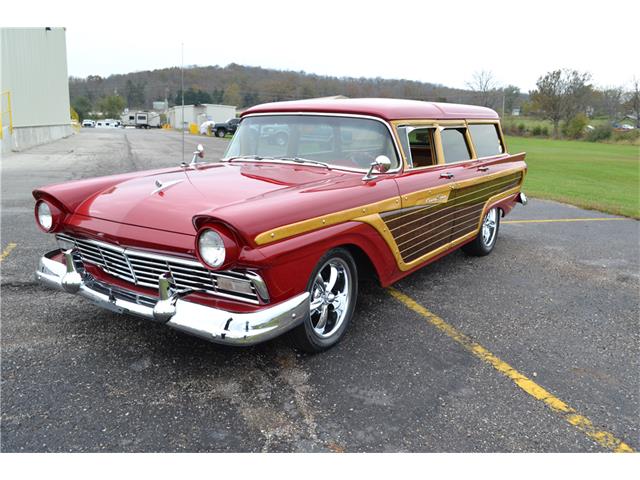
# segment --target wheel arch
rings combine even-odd
[[[359,280],[372,279],[379,284],[381,284],[379,272],[377,270],[372,260],[363,248],[353,243],[348,243],[333,248],[343,248],[349,252],[355,261]]]
[[[288,295],[299,293],[306,284],[310,274],[321,257],[332,249],[343,248],[351,254],[356,264],[359,279],[371,278],[384,286],[390,283],[397,272],[397,265],[394,257],[385,241],[371,225],[356,221],[349,221],[261,247],[259,251],[261,262],[266,268],[264,273],[269,278],[279,294]]]

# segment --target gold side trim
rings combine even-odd
[[[490,194],[491,190],[495,190],[513,183],[516,179],[514,178],[482,188],[461,195],[457,195],[452,202],[446,202],[451,204],[440,210],[440,212],[456,208],[479,199],[484,195]],[[399,219],[408,217],[417,213],[426,212],[439,205],[427,205],[428,206],[421,207],[386,220],[388,223],[392,223]],[[405,223],[401,226],[421,220],[419,218]],[[436,213],[435,209],[432,213],[424,213],[422,217]],[[479,193],[486,190],[490,191],[483,194]],[[393,227],[392,230],[395,230],[400,227]],[[460,203],[463,198],[468,198]],[[413,208],[416,206],[411,206],[409,208]],[[518,186],[520,183],[518,178],[518,180]]]
[[[400,197],[393,197],[377,202],[320,216],[275,228],[261,233],[254,238],[257,245],[264,245],[291,237],[300,234],[309,232],[349,221],[359,221],[373,225],[387,242],[394,255],[399,255],[398,248],[386,226],[378,214],[384,212],[419,205],[426,200],[425,195],[431,196],[450,190],[449,185],[439,187],[435,187],[412,193],[402,197],[402,206]],[[456,189],[485,182],[523,170],[523,168],[513,168],[456,183]],[[518,190],[524,179],[524,171],[522,179],[516,189]],[[373,214],[379,221],[370,219]],[[391,244],[387,239],[387,237],[392,239]],[[384,234],[383,229],[388,234]],[[370,220],[362,220],[366,218]]]
[[[370,214],[374,214],[386,211],[400,208],[400,201],[399,197],[393,197],[382,201],[320,216],[272,229],[262,233],[255,237],[255,241],[258,245],[262,245],[281,240],[298,234],[305,233],[352,220]]]
[[[470,179],[451,183],[437,187],[432,187],[427,189],[414,192],[402,196],[402,204],[403,208],[411,207],[420,204],[421,200],[425,195],[429,196],[454,189],[459,189],[487,182],[497,178],[519,172],[523,172],[523,180],[524,178],[524,168],[519,167],[512,168]]]

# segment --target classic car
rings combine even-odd
[[[496,244],[501,218],[527,199],[521,189],[526,171],[525,153],[508,154],[497,113],[484,107],[387,99],[339,99],[285,102],[260,105],[245,111],[238,129],[220,162],[204,162],[200,146],[191,162],[171,168],[74,181],[35,189],[35,217],[40,229],[55,236],[59,247],[41,257],[36,277],[48,286],[80,295],[109,310],[137,315],[215,342],[234,345],[251,345],[287,333],[298,348],[312,352],[324,351],[342,339],[356,308],[359,279],[369,275],[385,287],[460,247],[468,254],[480,256],[490,253]],[[262,133],[285,128],[286,142],[272,142]]]

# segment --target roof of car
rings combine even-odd
[[[241,116],[259,113],[291,113],[304,112],[327,113],[337,113],[376,116],[388,121],[394,120],[425,119],[499,119],[498,115],[494,110],[485,107],[457,104],[429,102],[403,99],[375,98],[359,98],[347,99],[315,99],[268,103],[255,106],[246,110]]]

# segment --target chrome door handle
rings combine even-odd
[[[489,167],[483,166],[479,167],[476,169],[479,171],[485,172],[489,170]]]
[[[442,173],[440,174],[440,178],[445,178],[450,179],[454,177],[454,174],[447,172],[446,173]]]

